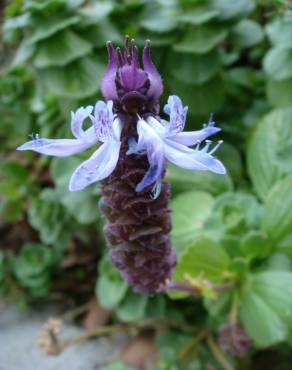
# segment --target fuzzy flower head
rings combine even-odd
[[[146,41],[142,56],[143,67],[139,65],[138,49],[133,39],[129,44],[129,37],[126,37],[123,56],[120,48],[114,48],[111,42],[107,43],[109,57],[108,66],[101,82],[101,90],[104,97],[108,100],[113,100],[115,104],[127,113],[134,114],[141,112],[147,107],[154,109],[163,91],[163,86],[161,77],[151,59],[150,54],[150,40]]]

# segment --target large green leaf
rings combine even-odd
[[[72,31],[68,30],[64,30],[41,42],[40,43],[37,49],[37,51],[34,57],[34,63],[36,67],[41,68],[55,66],[64,66],[73,61],[87,54],[91,51],[92,47],[90,43],[80,37]]]
[[[172,53],[169,58],[169,67],[170,71],[176,79],[185,83],[198,85],[202,84],[206,82],[216,75],[220,70],[222,66],[220,56],[218,50],[214,50],[207,54],[202,55],[182,54],[176,53]]]
[[[210,214],[214,203],[214,199],[210,194],[200,191],[193,191],[180,194],[171,202],[173,230],[172,231],[172,238],[174,245],[179,253],[194,240],[198,231],[203,227],[204,222]]]
[[[288,334],[292,327],[292,273],[284,271],[268,271],[260,273],[254,275],[246,286],[242,297],[240,311],[240,317],[249,333],[257,346],[262,347],[270,346],[287,339]]]
[[[67,65],[66,68],[53,67],[42,70],[41,78],[43,78],[44,82],[51,92],[57,96],[68,98],[83,98],[91,95],[97,92],[99,88],[99,84],[103,73],[104,73],[104,67],[102,64],[91,57],[84,57]]]
[[[281,150],[281,146],[291,137],[292,131],[292,109],[280,109],[272,112],[263,118],[258,124],[253,134],[249,143],[247,155],[249,172],[257,194],[264,200],[272,186],[287,173],[289,172],[290,168],[289,166],[286,170],[281,163],[281,155],[279,159],[278,151]]]
[[[287,16],[279,17],[275,17],[271,23],[267,25],[266,29],[268,36],[270,40],[275,46],[291,48],[292,46],[292,41],[291,37],[292,29],[292,18],[287,13]]]
[[[231,39],[235,47],[238,48],[250,47],[255,45],[262,41],[264,37],[264,33],[262,28],[259,23],[249,19],[242,19],[237,25],[232,28],[231,33]]]
[[[264,68],[270,79],[275,80],[284,80],[292,77],[292,49],[274,48],[269,51],[264,60]]]
[[[267,232],[270,237],[276,242],[280,241],[292,234],[292,178],[288,177],[277,183],[275,185],[270,192],[266,200],[266,203],[264,208],[262,224],[262,229]]]
[[[226,28],[220,25],[216,24],[204,24],[200,26],[194,26],[189,28],[182,40],[178,41],[174,46],[174,50],[178,52],[187,53],[203,54],[209,52],[225,39],[228,33]]]
[[[76,16],[65,17],[60,14],[59,16],[55,15],[56,16],[40,16],[38,15],[35,19],[35,24],[26,40],[30,43],[35,43],[41,40],[48,38],[56,33],[61,30],[62,30],[79,22],[80,18]]]
[[[189,110],[190,114],[195,115],[208,115],[212,112],[216,112],[220,107],[223,103],[225,95],[225,91],[223,81],[219,76],[216,76],[204,84],[195,86],[195,85],[186,84],[174,78],[173,84],[175,87],[175,91],[178,96],[183,100],[185,104],[189,106]]]
[[[226,191],[229,191],[233,189],[233,184],[231,179],[228,174],[223,176],[206,171],[192,171],[186,170],[169,163],[167,168],[167,172],[166,177],[171,184],[173,193],[177,193],[185,191],[198,190],[206,191],[213,195],[218,195]]]
[[[195,277],[201,275],[205,278],[214,281],[220,281],[223,277],[229,266],[229,257],[223,248],[217,243],[211,239],[206,237],[199,237],[190,245],[184,250],[179,259],[175,272],[174,279],[179,280],[183,280],[185,275],[188,274]]]

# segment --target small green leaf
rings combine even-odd
[[[174,280],[183,280],[185,275],[188,274],[194,277],[201,275],[205,278],[214,281],[220,281],[223,277],[229,266],[230,261],[228,255],[220,245],[214,241],[206,237],[199,237],[191,245],[184,250],[179,259],[174,276]]]
[[[291,32],[292,34],[292,21],[291,17],[287,15],[288,16],[280,17],[275,17],[271,23],[267,25],[266,29],[267,33],[268,36],[271,42],[276,46],[287,48],[288,48],[292,47]]]
[[[265,57],[264,62],[264,68],[270,79],[278,81],[287,79],[292,77],[292,49],[274,48],[269,51]]]
[[[270,237],[276,244],[287,237],[287,236],[292,234],[292,178],[289,177],[277,182],[270,192],[268,197],[267,197],[265,206],[263,212],[262,228]]]
[[[230,37],[233,43],[236,48],[242,48],[251,47],[261,42],[264,37],[264,33],[262,28],[260,24],[252,20],[248,19],[242,19],[237,25],[232,28]]]
[[[87,55],[91,51],[92,47],[90,43],[83,39],[73,32],[69,30],[64,30],[59,32],[51,37],[39,43],[36,53],[34,57],[34,63],[37,68],[42,68],[56,66],[64,66],[73,61],[83,56]]]
[[[173,228],[172,233],[172,239],[177,251],[180,253],[188,245],[193,241],[196,236],[198,231],[203,227],[204,222],[210,214],[214,203],[213,197],[207,193],[199,191],[188,192],[178,195],[171,203]]]
[[[133,322],[139,320],[140,320],[144,317],[148,300],[147,295],[138,294],[133,292],[132,290],[128,290],[128,291],[122,302],[119,305],[116,312],[120,320],[128,322]]]
[[[141,14],[141,19],[140,23],[142,27],[149,31],[160,33],[167,32],[171,31],[175,29],[177,25],[177,19],[178,9],[177,4],[175,0],[152,0],[154,1],[146,2],[145,10]]]
[[[268,80],[267,85],[267,96],[270,103],[274,106],[278,108],[282,108],[289,107],[291,106],[292,96],[292,78],[283,80],[280,81]]]
[[[249,333],[258,347],[265,347],[276,344],[287,339],[288,334],[292,327],[292,273],[283,271],[268,271],[255,274],[247,286],[241,300],[240,317]]]
[[[69,158],[56,158],[52,161],[51,168],[53,179],[56,185],[56,190],[59,195],[60,202],[70,214],[73,217],[81,224],[88,224],[97,220],[100,216],[98,205],[99,195],[99,191],[98,187],[93,185],[79,192],[70,192],[68,188],[69,180],[74,171],[80,164],[80,160],[71,157]],[[77,208],[79,212],[75,212]]]
[[[227,32],[226,28],[217,24],[204,24],[200,26],[194,26],[189,28],[182,40],[178,41],[173,47],[176,52],[187,53],[204,54],[211,51],[214,48],[226,38]]]
[[[247,234],[246,233],[242,239],[241,238],[240,248],[243,254],[250,260],[257,258],[264,258],[268,256],[271,250],[272,245],[271,244],[266,233],[261,231],[254,230],[250,230]]]
[[[103,307],[109,309],[115,309],[125,296],[128,286],[126,282],[122,278],[117,270],[112,264],[107,257],[101,259],[99,266],[99,271],[100,275],[97,280],[96,287],[96,294],[100,303]]]

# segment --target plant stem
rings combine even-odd
[[[228,361],[223,353],[219,348],[213,338],[211,334],[212,333],[208,333],[207,339],[207,343],[210,349],[214,356],[223,368],[225,370],[235,370],[231,364]]]

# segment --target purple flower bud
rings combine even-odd
[[[108,100],[113,100],[117,110],[122,108],[125,112],[134,114],[141,113],[146,110],[157,110],[158,100],[163,91],[163,86],[161,78],[156,68],[151,59],[150,52],[150,42],[147,40],[142,55],[143,67],[140,67],[138,56],[138,49],[134,40],[131,40],[131,45],[129,45],[129,37],[126,37],[123,56],[119,47],[115,49],[110,41],[107,44],[109,57],[108,66],[101,82],[101,90],[104,97]]]

